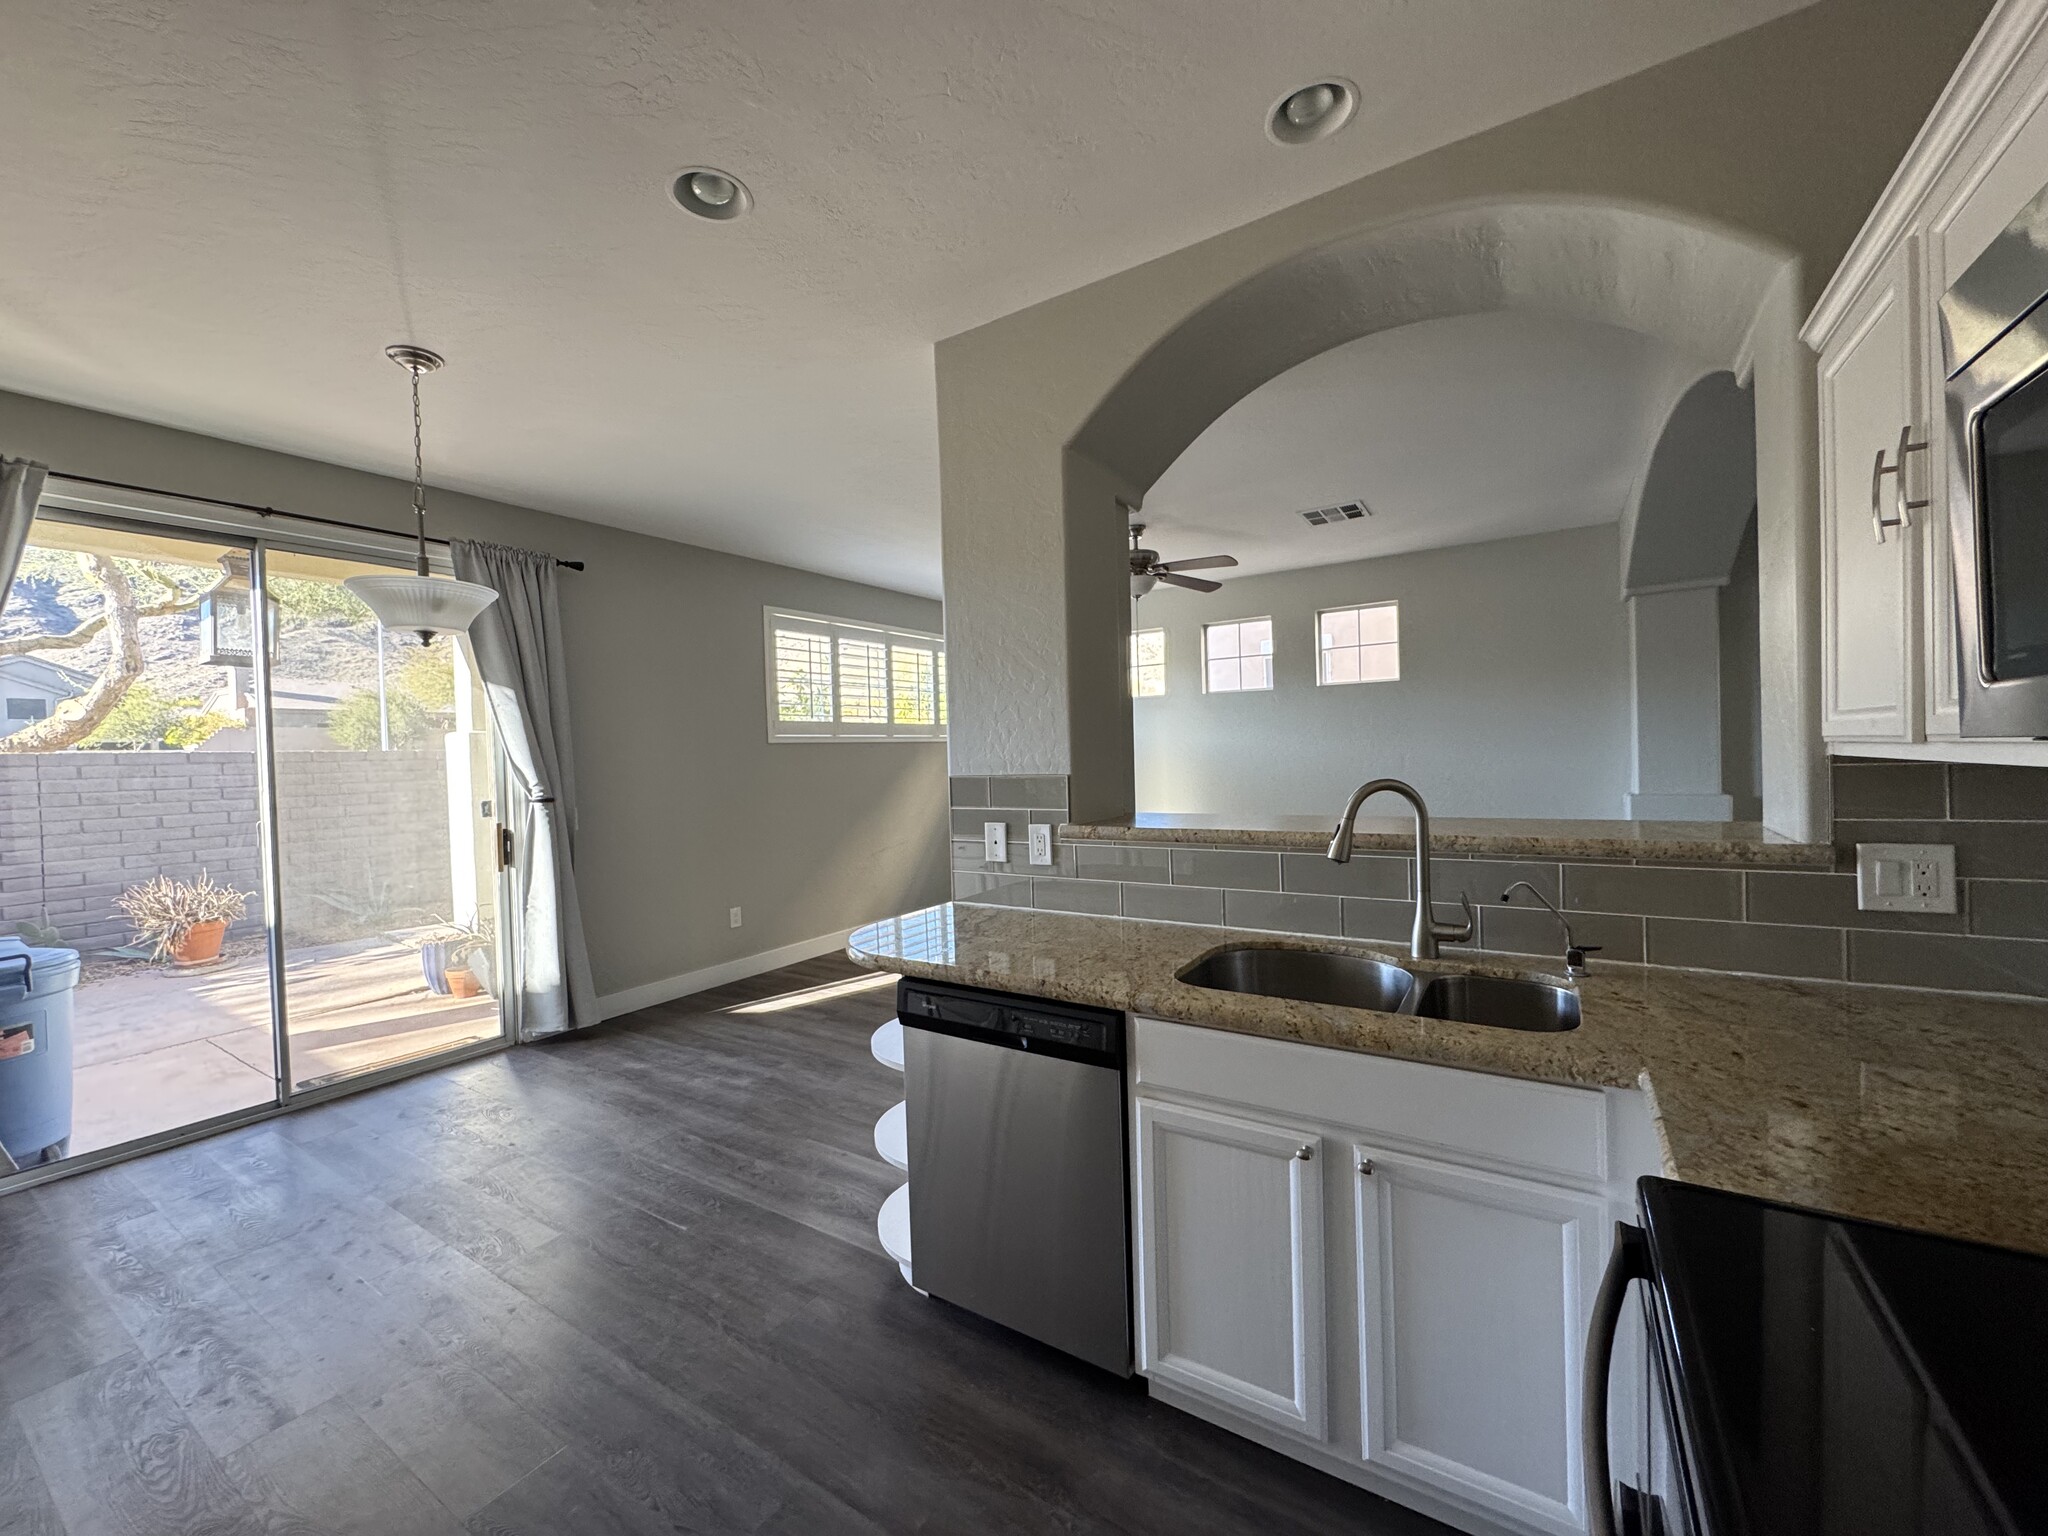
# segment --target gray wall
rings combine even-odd
[[[1628,785],[1630,711],[1626,615],[1616,587],[1618,528],[1611,524],[1227,581],[1215,595],[1159,587],[1136,604],[1135,626],[1167,630],[1168,693],[1133,703],[1138,810],[1233,815],[1334,814],[1358,782],[1383,774],[1409,779],[1423,790],[1435,815],[1618,819]],[[1316,685],[1315,615],[1321,609],[1388,601],[1400,603],[1400,680],[1325,687]],[[1273,691],[1207,695],[1201,688],[1200,634],[1203,623],[1264,616],[1274,620],[1276,663]]]
[[[1356,232],[1448,205],[1561,196],[1662,209],[1766,243],[1797,258],[1801,271],[1780,308],[1803,314],[1867,215],[1989,7],[1988,0],[1823,0],[1791,16],[1341,187],[1324,195],[940,343],[936,355],[947,595],[953,618],[955,770],[961,774],[1074,773],[1076,802],[1098,796],[1085,735],[1125,729],[1111,701],[1070,686],[1090,640],[1068,581],[1071,550],[1115,564],[1120,528],[1077,530],[1067,507],[1073,443],[1094,410],[1175,327],[1254,274]],[[1798,454],[1766,453],[1770,475],[1810,495],[1812,448],[1805,421],[1788,421]],[[1798,411],[1810,410],[1811,358],[1796,358],[1783,379]],[[1783,696],[1798,701],[1807,658],[1781,662]],[[1813,594],[1794,588],[1768,612],[1793,611]],[[1114,647],[1096,657],[1114,680]]]
[[[563,572],[563,606],[581,810],[577,865],[598,992],[617,992],[806,939],[945,897],[947,867],[945,749],[936,743],[768,743],[760,610],[769,603],[934,631],[943,627],[937,602],[477,498],[437,491],[429,499],[435,534],[486,538],[587,561],[585,573]],[[0,450],[72,472],[403,530],[410,489],[393,479],[36,399],[0,392]],[[727,907],[743,906],[744,928],[729,929]]]

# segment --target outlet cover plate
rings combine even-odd
[[[1050,824],[1036,823],[1028,825],[1029,849],[1029,864],[1036,866],[1050,866],[1053,862],[1052,828]]]
[[[1958,911],[1954,846],[1948,845],[1870,844],[1856,844],[1858,906],[1860,910],[1932,913],[1953,913]]]
[[[1007,823],[1002,821],[984,822],[984,861],[992,863],[1004,863],[1008,862],[1007,845]]]

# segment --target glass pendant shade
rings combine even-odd
[[[484,585],[419,575],[394,573],[349,577],[341,584],[362,600],[387,630],[412,630],[421,634],[466,632],[479,614],[499,597],[497,591]]]

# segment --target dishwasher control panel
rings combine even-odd
[[[1123,1050],[1123,1020],[1121,1015],[1100,1010],[1072,1008],[991,994],[976,994],[953,988],[933,988],[906,982],[899,990],[898,1013],[906,1027],[923,1027],[1027,1050],[1043,1045],[1060,1052],[1110,1059],[1121,1066]]]

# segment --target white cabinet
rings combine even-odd
[[[1265,1423],[1320,1439],[1325,1432],[1323,1196],[1317,1134],[1297,1127],[1139,1099],[1137,1106],[1136,1184],[1139,1231],[1139,1369],[1153,1380],[1170,1382]]]
[[[2048,748],[2035,742],[1959,741],[1952,558],[1948,522],[1952,470],[1937,306],[1942,295],[2048,181],[2048,0],[2000,0],[1801,333],[1817,354],[1822,593],[1823,734],[1840,752],[2048,764]],[[1902,496],[1926,504],[1878,544],[1871,511],[1895,516]],[[1904,482],[1888,474],[1872,489],[1878,453],[1895,466],[1906,430],[1908,442],[1928,445],[1905,454]]]
[[[1583,1529],[1586,1503],[1579,1449],[1580,1368],[1591,1289],[1604,1256],[1606,1206],[1598,1197],[1357,1143],[1352,1146],[1363,1456],[1533,1529],[1569,1533]]]
[[[1900,246],[1820,358],[1818,410],[1821,456],[1824,728],[1828,738],[1910,739],[1919,736],[1918,542],[1922,531],[1902,502],[1922,499],[1927,470],[1925,414],[1919,403],[1912,240]]]
[[[1654,1128],[1641,1093],[1539,1083],[1140,1018],[1132,1022],[1133,1166],[1139,1369],[1157,1396],[1465,1530],[1567,1536],[1583,1529],[1586,1505],[1579,1418],[1581,1356],[1592,1296],[1616,1220],[1632,1216],[1634,1178],[1661,1171]],[[1620,1367],[1612,1380],[1625,1423],[1631,1375]],[[1627,1465],[1625,1436],[1612,1443],[1617,1466]]]

